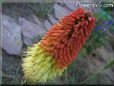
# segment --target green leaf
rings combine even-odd
[[[114,60],[111,60],[110,62],[106,64],[106,65],[103,69],[105,70],[112,67],[113,65],[114,67]]]
[[[85,80],[79,83],[81,84],[86,83],[96,78],[96,76],[97,76],[107,69],[112,67],[113,65],[114,67],[114,60],[109,61],[102,69],[101,69],[97,71],[91,76],[89,77]]]

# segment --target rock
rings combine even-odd
[[[71,10],[75,10],[77,8],[76,3],[76,2],[80,2],[80,0],[66,0],[68,1],[64,0],[59,0],[55,1],[58,2],[63,5],[65,5],[65,7],[69,8]]]
[[[69,7],[70,10],[74,10],[78,8],[79,7],[81,7],[82,4],[83,6],[83,3],[94,3],[93,0],[83,0],[85,1],[81,0],[75,0],[77,1],[73,0],[70,0],[66,2],[66,0],[63,0],[59,3],[64,3],[68,9]],[[94,12],[92,11],[96,11],[97,8],[90,6],[92,7],[82,7],[84,8],[87,10]],[[81,5],[79,6],[77,5]]]
[[[69,9],[74,10],[77,8],[75,3],[65,3],[65,4]]]
[[[40,27],[40,26],[29,21],[23,18],[19,18],[19,23],[21,26],[23,38],[25,44],[29,46],[33,44],[36,40],[38,41],[39,36],[43,36],[43,35],[46,31]]]
[[[2,15],[2,47],[8,54],[12,54],[16,55],[20,54],[22,46],[21,30],[20,26],[11,18],[9,16],[3,15]]]
[[[47,20],[46,21],[45,19],[44,24],[47,30],[51,28],[52,24]]]
[[[54,4],[54,8],[55,16],[56,18],[60,19],[64,16],[68,14],[70,11],[68,9],[57,4]]]
[[[76,1],[73,1],[75,0],[67,2],[65,1],[63,2],[66,6],[67,7],[71,10],[75,10],[77,8],[76,3]],[[80,1],[77,1],[77,3],[78,2]]]

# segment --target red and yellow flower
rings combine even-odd
[[[93,26],[94,28],[95,19],[90,13],[81,8],[78,8],[78,9],[72,12],[63,18],[57,23],[52,26],[46,33],[42,39],[38,44],[34,44],[33,46],[28,48],[26,52],[25,57],[23,60],[23,65],[22,65],[24,73],[25,79],[32,83],[44,83],[51,80],[55,79],[57,77],[61,76],[62,74],[68,66],[75,58],[78,53],[84,44],[89,35],[92,30]]]

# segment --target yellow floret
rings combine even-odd
[[[52,56],[49,56],[51,55],[47,52],[46,52],[41,48],[40,48],[39,44],[34,44],[33,47],[29,47],[26,52],[25,54],[25,58],[23,59],[23,63],[22,65],[24,74],[24,78],[30,83],[34,84],[39,83],[46,83],[48,81],[55,79],[57,77],[62,75],[62,74],[66,68],[62,69],[57,69],[55,65],[54,66],[55,62]]]

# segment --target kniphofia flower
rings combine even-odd
[[[80,50],[83,46],[85,42],[93,28],[94,27],[95,19],[91,14],[91,13],[86,11],[82,8],[78,8],[69,14],[65,16],[57,23],[52,26],[44,35],[39,43],[35,44],[31,47],[28,48],[26,52],[25,57],[23,60],[23,64],[22,65],[25,79],[32,83],[44,83],[48,81],[52,80],[62,75],[62,74],[68,66],[75,58]]]

